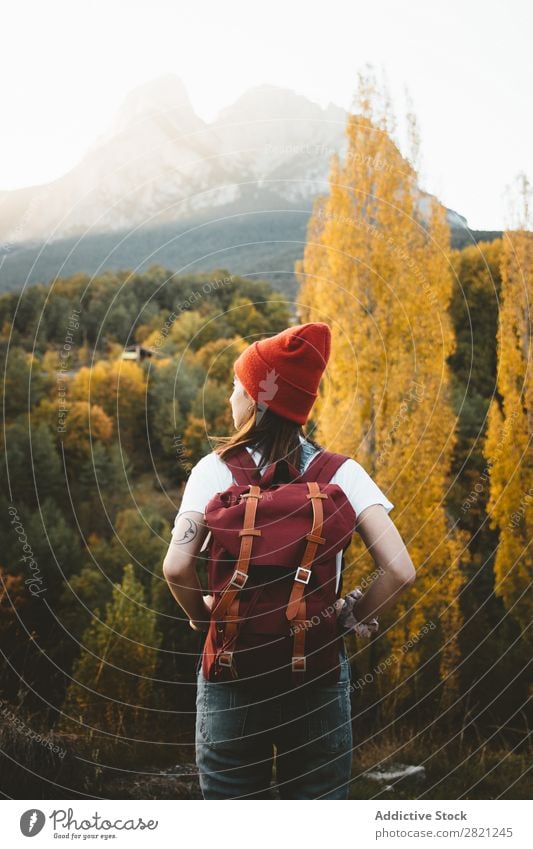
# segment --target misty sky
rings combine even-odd
[[[358,72],[367,61],[384,71],[401,117],[404,86],[408,87],[419,122],[422,139],[421,185],[466,217],[472,229],[499,229],[507,225],[504,190],[522,169],[533,181],[532,84],[532,3],[522,0],[482,0],[437,2],[378,0],[272,0],[268,2],[199,0],[189,3],[152,0],[78,2],[12,0],[2,4],[2,48],[0,55],[2,86],[0,190],[49,182],[74,166],[91,142],[103,132],[124,95],[135,86],[166,73],[176,73],[184,82],[197,115],[208,121],[250,86],[268,83],[287,87],[324,106],[330,101],[351,110]]]

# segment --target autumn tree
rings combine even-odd
[[[499,542],[494,565],[496,594],[502,598],[505,608],[520,626],[524,638],[531,642],[530,627],[533,611],[530,589],[533,561],[531,542],[533,535],[533,454],[531,447],[533,432],[533,397],[531,307],[533,300],[533,233],[530,228],[531,189],[526,177],[522,174],[518,179],[515,197],[514,228],[504,232],[501,266],[501,297],[497,338],[498,355],[497,384],[499,398],[493,398],[490,406],[485,455],[489,465],[490,495],[487,509],[490,516],[491,526],[499,530]]]
[[[247,347],[247,343],[241,337],[237,336],[228,339],[222,338],[209,342],[198,351],[196,355],[196,359],[204,368],[206,376],[218,383],[227,387],[231,386],[233,374],[233,364],[242,351]]]
[[[91,454],[94,443],[98,440],[104,443],[110,441],[113,431],[113,421],[98,404],[90,404],[86,401],[77,401],[72,404],[67,413],[64,426],[63,443],[66,453],[72,460],[85,461]]]
[[[114,431],[121,444],[131,457],[138,456],[144,450],[146,441],[145,434],[146,379],[143,368],[135,362],[114,359],[110,362],[106,360],[100,360],[92,368],[82,367],[72,379],[68,388],[69,404],[73,401],[83,401],[99,405],[114,423]]]
[[[477,552],[484,559],[487,548],[492,545],[492,540],[485,538],[484,527],[488,494],[488,481],[482,449],[489,406],[494,393],[496,377],[496,340],[501,282],[500,273],[502,239],[497,239],[490,243],[481,242],[452,253],[454,284],[450,308],[450,313],[457,342],[455,352],[449,359],[454,387],[454,406],[459,418],[457,443],[455,447],[454,471],[457,477],[450,502],[454,502],[454,511],[462,526],[472,534],[470,550]]]
[[[330,195],[318,197],[311,217],[303,260],[295,267],[300,286],[298,300],[302,321],[327,321],[332,326],[332,350],[323,390],[313,414],[320,440],[331,449],[351,455],[372,475],[395,504],[395,518],[417,570],[417,580],[386,617],[385,633],[392,659],[389,675],[379,677],[380,688],[405,682],[401,694],[422,697],[419,671],[437,655],[443,705],[449,703],[458,692],[459,632],[461,625],[459,598],[463,581],[461,565],[465,560],[466,535],[456,532],[446,506],[456,422],[451,403],[448,359],[455,349],[448,308],[453,287],[449,264],[449,229],[444,208],[433,198],[421,198],[415,165],[402,155],[393,135],[396,124],[385,92],[379,91],[371,72],[359,76],[358,113],[349,115],[346,131],[349,144],[344,162],[335,154],[331,159]],[[360,582],[362,544],[356,538],[347,585]],[[425,625],[429,627],[427,635],[405,650]],[[412,149],[416,147],[416,125],[411,121]],[[399,688],[386,704],[393,711]]]

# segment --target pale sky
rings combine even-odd
[[[0,173],[0,190],[48,182],[73,167],[96,137],[103,132],[124,96],[134,87],[169,72],[183,79],[196,113],[207,122],[249,87],[266,83],[287,87],[324,106],[331,101],[351,111],[358,72],[367,61],[384,70],[401,115],[404,85],[408,87],[421,130],[421,185],[467,218],[472,229],[500,229],[506,225],[504,190],[522,170],[533,180],[533,146],[531,88],[533,80],[533,4],[527,0],[445,0],[326,0],[197,0],[187,3],[176,0],[93,0],[89,2],[54,0],[4,0],[2,11]]]

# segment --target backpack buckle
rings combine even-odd
[[[306,656],[292,656],[292,672],[306,672]]]
[[[308,584],[311,576],[311,569],[301,566],[300,565],[297,569],[294,580],[304,584]]]
[[[223,651],[219,656],[218,661],[219,665],[224,667],[228,667],[228,668],[232,666],[233,658],[233,652],[229,651]]]
[[[237,569],[234,573],[230,581],[230,585],[235,587],[239,589],[242,589],[246,583],[248,579],[248,575],[244,572]]]

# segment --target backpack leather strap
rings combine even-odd
[[[250,491],[241,495],[246,501],[244,517],[244,527],[238,531],[241,541],[239,556],[234,573],[224,588],[218,602],[212,610],[212,616],[217,620],[222,619],[238,592],[243,588],[248,578],[248,571],[252,548],[253,536],[262,536],[262,531],[254,526],[258,501],[262,496],[260,489],[257,485],[250,485]]]
[[[317,482],[306,482],[309,492],[306,497],[311,500],[313,511],[313,521],[311,533],[306,534],[307,544],[300,565],[296,571],[291,593],[287,607],[286,615],[289,620],[293,620],[297,616],[306,587],[310,580],[312,563],[315,558],[318,545],[322,545],[327,541],[322,535],[324,514],[322,500],[328,498],[327,494],[321,492]],[[305,619],[305,608],[303,617]]]
[[[216,651],[215,665],[229,668],[233,677],[237,677],[233,662],[233,650],[242,619],[238,616],[239,606],[238,594],[248,580],[248,572],[253,540],[254,536],[261,536],[261,530],[254,527],[258,501],[262,496],[260,489],[257,485],[250,485],[250,492],[241,494],[246,500],[244,516],[244,528],[239,531],[241,542],[239,556],[234,573],[224,588],[218,602],[212,610],[212,616],[216,623],[217,641],[223,638]]]
[[[313,522],[311,532],[306,535],[307,543],[301,563],[296,572],[286,612],[287,620],[292,621],[293,635],[292,673],[296,682],[305,680],[306,665],[305,646],[306,629],[312,624],[307,621],[307,605],[304,593],[311,576],[312,564],[315,558],[318,545],[322,545],[327,541],[322,535],[324,514],[322,500],[328,498],[327,494],[321,492],[319,485],[316,481],[308,482],[307,486],[309,491],[307,498],[311,499],[313,511]]]
[[[228,668],[233,678],[238,677],[233,661],[233,652],[240,625],[242,621],[238,614],[239,610],[239,599],[235,597],[231,605],[229,611],[224,618],[223,623],[217,623],[216,626],[218,646],[215,661],[216,665]]]
[[[312,626],[312,622],[306,619],[306,602],[304,597],[299,604],[298,616],[292,621],[293,644],[292,667],[292,672],[295,682],[303,682],[305,679],[306,666],[305,643],[306,632],[307,628]]]

